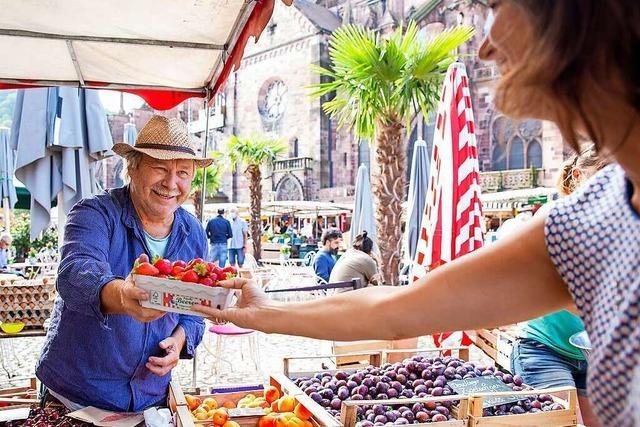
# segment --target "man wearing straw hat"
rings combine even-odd
[[[140,306],[139,302],[148,298],[145,292],[136,287],[130,273],[136,258],[157,255],[173,260],[205,257],[207,245],[202,226],[196,218],[179,206],[188,198],[196,167],[207,167],[213,160],[198,158],[194,142],[183,121],[154,115],[141,131],[134,146],[122,143],[115,144],[113,150],[125,159],[128,185],[79,201],[68,215],[57,282],[58,296],[55,301],[49,332],[35,373],[44,385],[43,399],[56,399],[71,409],[93,406],[108,410],[137,412],[165,402],[172,369],[177,365],[179,358],[191,358],[203,335],[204,325],[201,318],[147,309]]]

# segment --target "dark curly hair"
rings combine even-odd
[[[363,232],[357,235],[354,239],[353,248],[361,251],[367,254],[370,254],[373,248],[373,243],[372,239],[367,236],[367,231],[363,231]]]

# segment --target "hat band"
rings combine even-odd
[[[179,146],[174,146],[162,144],[146,143],[139,143],[134,146],[134,148],[140,148],[157,149],[169,151],[180,152],[186,153],[195,156],[196,154],[193,149],[187,147]]]

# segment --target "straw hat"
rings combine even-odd
[[[163,116],[154,115],[141,130],[133,146],[126,143],[116,143],[113,147],[114,152],[123,157],[132,151],[140,152],[148,155],[153,158],[162,160],[191,159],[195,161],[197,167],[208,167],[214,160],[210,158],[204,158],[197,156],[196,145],[195,141],[189,133],[185,122],[177,118],[167,118]]]

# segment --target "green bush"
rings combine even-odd
[[[30,241],[30,217],[28,212],[15,213],[15,218],[12,222],[11,227],[11,233],[13,240],[12,244],[15,255],[16,261],[23,261],[28,255],[30,251],[36,253],[43,248],[50,248],[57,249],[58,243],[58,236],[56,228],[49,228],[43,232],[41,237],[33,241]]]

